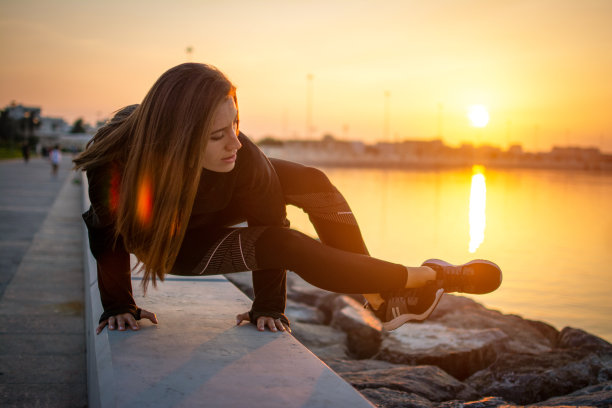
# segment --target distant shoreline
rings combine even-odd
[[[555,147],[549,152],[532,153],[523,151],[521,146],[511,146],[506,152],[494,146],[480,146],[464,145],[459,148],[452,148],[443,144],[442,140],[424,141],[407,141],[399,143],[379,143],[375,145],[366,145],[361,142],[348,142],[327,138],[320,141],[262,141],[259,145],[268,157],[289,160],[308,165],[327,167],[398,169],[427,169],[470,168],[476,164],[487,167],[508,169],[513,168],[576,170],[612,172],[612,155],[604,154],[597,148]]]
[[[293,158],[269,156],[268,157],[294,161],[308,166],[332,168],[361,169],[402,170],[429,170],[471,169],[474,166],[480,165],[490,169],[519,170],[525,169],[530,170],[583,171],[593,173],[612,173],[612,166],[598,167],[581,165],[579,164],[573,165],[521,164],[513,164],[475,161],[471,163],[451,163],[447,164],[426,162],[422,163],[388,163],[354,162],[327,160],[302,160],[299,158]]]

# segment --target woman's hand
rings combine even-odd
[[[128,327],[135,331],[139,330],[139,326],[134,316],[130,313],[124,313],[118,315],[112,316],[105,320],[100,323],[96,330],[96,334],[98,334],[108,325],[108,330],[114,330],[118,328],[119,331],[125,331]],[[140,317],[141,319],[148,318],[152,323],[157,324],[158,322],[155,314],[151,312],[141,309]]]
[[[271,317],[262,316],[257,319],[256,327],[260,331],[264,331],[266,327],[272,332],[283,331],[287,330],[287,331],[291,332],[291,329],[289,327],[285,327],[280,319],[275,319]],[[239,325],[243,321],[250,322],[249,313],[245,312],[236,316],[236,324]]]

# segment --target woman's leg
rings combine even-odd
[[[323,172],[315,168],[309,167],[293,162],[272,158],[270,160],[276,171],[281,185],[286,203],[302,209],[307,213],[322,243],[335,248],[361,254],[368,254],[362,235],[356,220],[347,202],[340,192],[335,188]]]
[[[270,159],[277,173],[282,188],[286,203],[302,209],[307,213],[322,243],[331,247],[359,254],[369,255],[356,219],[348,203],[342,195],[323,172],[315,168],[288,161],[277,159]],[[411,287],[419,287],[424,285],[426,281],[434,279],[435,275],[434,271],[427,267],[411,267],[409,271],[407,284]],[[376,310],[385,301],[379,293],[362,292],[364,296]]]
[[[248,227],[244,228],[222,228],[212,232],[210,228],[194,229],[187,233],[172,273],[180,275],[210,275],[252,270],[254,274],[261,274],[267,271],[290,269],[315,286],[338,293],[389,293],[375,312],[387,330],[393,330],[409,320],[425,320],[435,308],[445,288],[472,293],[487,293],[497,288],[501,282],[501,270],[493,263],[486,261],[473,261],[463,265],[455,266],[439,260],[429,260],[426,269],[435,271],[431,283],[424,281],[420,285],[424,289],[407,293],[404,289],[410,287],[409,270],[404,266],[380,260],[369,256],[336,249],[321,243],[297,231],[282,227]],[[278,310],[271,310],[284,319],[284,283],[281,299],[268,299],[262,304],[279,305]],[[252,308],[252,313],[259,312],[264,316],[270,316],[269,309]]]
[[[179,275],[210,275],[237,272],[276,269],[291,269],[308,282],[323,289],[343,293],[359,293],[395,291],[405,287],[407,270],[404,266],[376,259],[367,255],[352,253],[327,246],[297,231],[281,227],[249,227],[245,228],[225,228],[215,231],[195,229],[188,232],[171,273]]]

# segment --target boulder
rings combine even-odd
[[[334,310],[331,322],[331,326],[339,329],[343,331],[347,334],[347,346],[349,351],[358,359],[371,357],[377,353],[380,347],[382,339],[382,324],[374,315],[371,311],[364,309],[362,305],[350,297],[346,296],[339,296],[334,303]]]
[[[507,335],[498,328],[476,329],[464,329],[447,327],[437,323],[407,323],[389,334],[384,340],[377,358],[390,362],[414,365],[434,365],[441,368],[461,381],[474,373],[490,365],[496,360],[498,344],[507,340]]]
[[[329,359],[326,363],[336,372],[340,374],[354,372],[397,368],[402,366],[384,361],[371,359],[354,360],[344,359]]]
[[[486,397],[476,401],[467,402],[454,400],[441,403],[436,408],[494,408],[502,406],[505,408],[509,408],[514,407],[509,404],[504,400],[498,397]]]
[[[434,404],[428,400],[416,394],[396,390],[384,387],[379,388],[368,388],[361,391],[362,394],[378,407],[391,408],[433,408]]]
[[[564,350],[558,349],[548,352],[535,355],[531,354],[506,353],[500,355],[496,362],[489,367],[473,375],[465,381],[483,395],[495,395],[518,404],[530,404],[545,400],[554,396],[566,395],[587,386],[599,383],[602,378],[607,378],[610,372],[609,363],[593,353],[578,349]]]
[[[392,390],[415,394],[430,401],[444,401],[457,398],[467,400],[479,397],[477,392],[469,386],[460,382],[439,368],[432,366],[402,366],[394,368],[362,371],[358,372],[343,373],[343,378],[348,381],[356,388],[362,392],[367,389],[374,389],[387,388]],[[398,394],[393,398],[399,398]]]
[[[345,345],[347,335],[343,332],[329,326],[307,323],[297,321],[291,325],[291,327],[293,336],[299,340],[303,344],[307,347],[324,347],[339,344]]]
[[[612,353],[612,345],[603,339],[577,328],[566,327],[559,333],[556,345],[560,348],[576,348],[593,351],[600,354],[605,353]]]
[[[503,314],[497,311],[488,309],[467,297],[444,294],[438,306],[429,318],[429,322],[435,322],[450,328],[467,329],[499,329],[507,335],[505,341],[497,343],[497,351],[509,351],[521,353],[527,352],[536,354],[549,351],[554,347],[557,340],[558,331],[553,327],[545,323],[528,320],[516,315]]]
[[[318,299],[327,295],[331,292],[316,287],[303,280],[301,277],[293,272],[287,272],[287,297],[294,301],[312,306],[316,306]]]
[[[293,336],[318,357],[324,361],[331,359],[344,359],[348,358],[346,344],[346,333],[328,326],[315,324],[305,323],[297,321],[291,324]]]
[[[558,397],[556,397],[534,404],[537,406],[572,406],[607,407],[612,406],[612,381],[611,381],[600,384],[587,387],[567,395]]]
[[[332,318],[333,312],[335,309],[335,300],[343,295],[331,292],[326,295],[321,297],[317,300],[316,307],[320,310],[324,317],[323,324],[330,324]]]
[[[300,303],[298,303],[288,298],[286,306],[285,313],[291,322],[299,322],[315,324],[323,324],[324,318],[323,312],[316,308],[315,307]]]

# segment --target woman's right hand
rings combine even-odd
[[[139,330],[139,326],[134,316],[130,313],[124,313],[118,315],[112,316],[105,320],[100,323],[96,330],[96,334],[98,334],[108,325],[108,330],[113,330],[117,329],[120,331],[125,331],[127,327],[135,331]],[[152,323],[157,324],[158,322],[155,314],[151,312],[141,309],[140,317],[141,319],[148,318]]]

